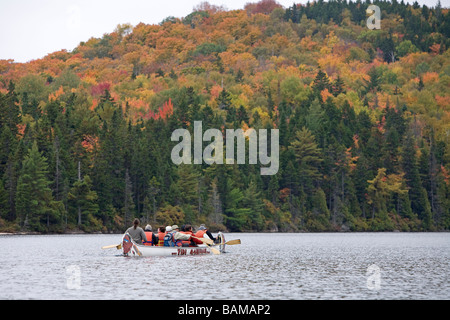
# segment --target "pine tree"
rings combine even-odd
[[[293,151],[296,159],[299,165],[299,175],[302,188],[308,187],[311,188],[313,183],[317,183],[320,178],[319,166],[323,160],[320,149],[315,141],[315,138],[309,130],[305,128],[297,132],[293,141],[289,147],[289,149]]]
[[[405,173],[405,177],[407,185],[409,188],[409,195],[411,202],[412,211],[422,220],[425,230],[430,227],[431,219],[431,210],[430,205],[425,188],[423,186],[420,176],[418,162],[416,154],[416,142],[411,131],[409,131],[404,141],[402,157],[402,166]]]
[[[242,205],[242,200],[244,199],[244,195],[242,191],[238,188],[231,188],[231,180],[228,181],[230,191],[227,196],[226,211],[225,209],[226,219],[226,225],[229,230],[233,232],[245,230],[248,226],[248,216],[251,212],[251,208],[247,208]]]
[[[264,217],[262,216],[263,204],[261,196],[261,192],[259,191],[255,182],[251,180],[247,189],[243,191],[243,195],[242,206],[245,208],[250,210],[247,216],[247,227],[251,230],[256,230],[261,231],[264,227]]]
[[[231,105],[231,98],[229,93],[227,90],[223,89],[220,93],[218,99],[218,106],[221,110],[222,109],[228,110]]]
[[[49,186],[50,182],[46,176],[48,172],[47,160],[38,149],[37,144],[35,140],[32,147],[22,163],[22,169],[18,180],[16,202],[17,215],[19,215],[21,227],[35,231],[44,231],[45,227],[42,222],[48,219],[47,215],[51,210],[51,202],[54,200]]]
[[[17,93],[15,91],[15,87],[14,83],[10,80],[8,87],[8,91],[5,96],[0,92],[0,129],[3,129],[4,126],[8,126],[13,134],[17,134],[17,126],[20,122],[21,118],[20,111],[18,106],[18,102],[19,102]]]
[[[320,187],[315,190],[312,196],[311,206],[312,208],[311,216],[309,218],[306,222],[309,230],[324,231],[330,228],[330,212],[327,206],[326,196],[324,191]]]
[[[330,83],[330,81],[326,73],[324,72],[319,68],[319,70],[314,81],[313,86],[312,86],[314,91],[317,93],[319,93],[325,89],[328,89],[328,91],[332,92],[332,87]]]
[[[379,87],[381,79],[381,75],[379,71],[376,67],[372,67],[369,71],[368,74],[370,78],[369,81],[365,80],[366,84],[365,86],[366,90],[366,93],[371,92],[375,92],[380,90],[380,87]]]
[[[344,87],[344,83],[342,79],[341,79],[339,75],[338,75],[335,81],[333,82],[332,87],[333,91],[332,92],[335,97],[342,93],[346,93],[346,91]]]
[[[123,195],[124,199],[122,211],[123,212],[125,225],[130,225],[133,220],[135,216],[135,206],[133,198],[132,190],[133,188],[130,177],[128,168],[127,170],[126,168],[125,177],[125,184],[124,193]]]
[[[4,187],[3,181],[0,179],[0,219],[6,219],[8,216],[9,211],[8,204],[8,194],[5,188]]]
[[[77,224],[79,228],[84,224],[86,224],[87,218],[90,216],[94,216],[98,213],[99,209],[97,202],[98,196],[96,192],[92,190],[92,179],[87,175],[82,179],[77,180],[73,185],[68,194],[70,209],[76,218]]]

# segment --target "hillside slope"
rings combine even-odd
[[[183,19],[169,17],[158,25],[119,25],[114,32],[82,43],[71,52],[61,51],[24,64],[0,60],[0,230],[13,231],[63,232],[74,229],[88,231],[123,230],[136,217],[153,225],[206,223],[213,228],[234,231],[333,231],[448,230],[450,226],[450,14],[448,9],[382,1],[374,1],[382,10],[381,30],[369,30],[366,25],[366,9],[370,3],[333,1],[283,8],[272,0],[264,0],[259,3],[249,4],[242,10],[229,11],[204,3]],[[171,160],[171,133],[178,128],[193,130],[194,121],[202,121],[204,128],[280,129],[280,171],[274,176],[260,176],[260,165],[174,165]]]

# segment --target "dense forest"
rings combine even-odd
[[[381,10],[381,30],[371,30],[366,26],[368,1],[320,1],[284,8],[273,0],[263,0],[232,11],[205,2],[200,4],[185,18],[168,17],[158,25],[120,25],[111,33],[82,42],[71,52],[63,50],[25,64],[0,59],[0,231],[9,232],[123,232],[137,216],[144,224],[161,225],[206,223],[212,230],[289,232],[296,231],[440,231],[450,229],[450,14],[438,1],[435,8],[395,1],[373,1]],[[194,121],[202,121],[204,129],[279,129],[280,158],[278,174],[269,176],[260,175],[260,165],[176,165],[171,161],[172,131],[183,127],[192,132]]]

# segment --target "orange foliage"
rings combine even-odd
[[[218,98],[220,94],[223,90],[223,88],[219,85],[215,85],[211,88],[210,95],[211,93],[211,98],[216,99]]]
[[[450,106],[450,96],[448,95],[443,96],[435,95],[435,99],[438,106],[445,108],[449,108]]]
[[[323,90],[322,89],[321,94],[322,102],[325,103],[328,98],[328,97],[332,97],[333,95],[329,92],[327,88]]]
[[[60,96],[64,94],[64,90],[62,86],[60,86],[60,88],[55,92],[50,94],[48,98],[49,101],[56,101]]]
[[[433,55],[435,55],[439,54],[441,46],[439,45],[441,44],[436,44],[438,43],[434,44],[431,46],[430,47],[430,51],[431,51]]]
[[[88,153],[92,153],[95,148],[99,140],[99,138],[95,136],[87,135],[85,135],[81,144],[86,151]]]
[[[356,149],[359,149],[359,137],[356,133],[353,137],[354,145]]]
[[[424,84],[433,83],[439,81],[439,77],[438,73],[434,72],[427,72],[423,74],[422,79]]]
[[[92,106],[91,104],[90,110],[94,111],[93,110],[98,106],[99,101],[97,99],[93,99],[92,102]]]

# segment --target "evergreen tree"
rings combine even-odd
[[[320,179],[319,166],[323,160],[322,158],[321,151],[315,141],[315,138],[309,130],[305,128],[297,132],[293,141],[289,147],[294,153],[299,166],[299,177],[302,189],[306,192],[305,188],[312,189],[312,185],[317,183]]]
[[[344,93],[345,95],[346,91],[344,87],[344,83],[342,79],[341,79],[339,75],[338,75],[335,81],[333,82],[332,87],[332,92],[335,97],[337,97],[339,94]]]
[[[34,231],[45,231],[44,221],[48,220],[51,209],[53,198],[51,191],[49,187],[50,182],[47,178],[48,170],[47,160],[38,149],[37,144],[35,140],[32,147],[22,163],[22,169],[18,180],[16,202],[17,215],[20,219],[20,224],[22,228],[28,229]]]
[[[328,91],[332,92],[332,87],[330,83],[330,81],[326,73],[324,72],[319,68],[319,70],[314,80],[313,87],[314,92],[319,93],[325,89],[328,89]]]
[[[18,105],[18,96],[15,90],[15,84],[10,80],[8,87],[8,91],[5,96],[0,92],[0,130],[2,130],[4,126],[8,126],[13,134],[17,134],[17,125],[20,123],[21,117],[20,111]]]
[[[256,183],[252,180],[251,180],[247,189],[243,191],[242,207],[249,210],[247,217],[247,223],[246,228],[252,230],[256,230],[261,231],[265,228],[264,222],[264,218],[262,214],[263,207],[263,203],[261,197],[261,193],[258,189]]]
[[[423,187],[419,172],[419,168],[416,153],[416,142],[411,131],[409,131],[404,140],[402,158],[402,165],[405,175],[406,182],[409,189],[409,197],[411,201],[411,206],[412,210],[423,222],[424,228],[427,229],[430,227],[431,219],[431,209],[425,188]]]
[[[97,203],[98,196],[96,192],[92,188],[92,180],[87,174],[83,179],[77,180],[73,185],[68,194],[69,204],[69,209],[73,217],[76,217],[78,227],[87,226],[92,217],[96,216],[99,211],[99,207]]]
[[[366,93],[371,92],[375,92],[380,90],[380,81],[381,76],[380,72],[376,67],[372,67],[369,71],[368,74],[370,78],[369,81],[365,81],[366,83],[365,87],[366,89]]]
[[[3,181],[0,179],[0,219],[6,219],[8,216],[8,194],[5,188],[4,187]]]
[[[225,212],[226,216],[226,220],[225,218],[227,228],[232,232],[245,230],[248,225],[248,217],[252,209],[247,208],[242,205],[242,200],[244,199],[244,195],[242,191],[238,188],[231,188],[231,181],[227,182],[230,186],[228,188],[232,190],[228,193],[227,200],[227,204]]]

